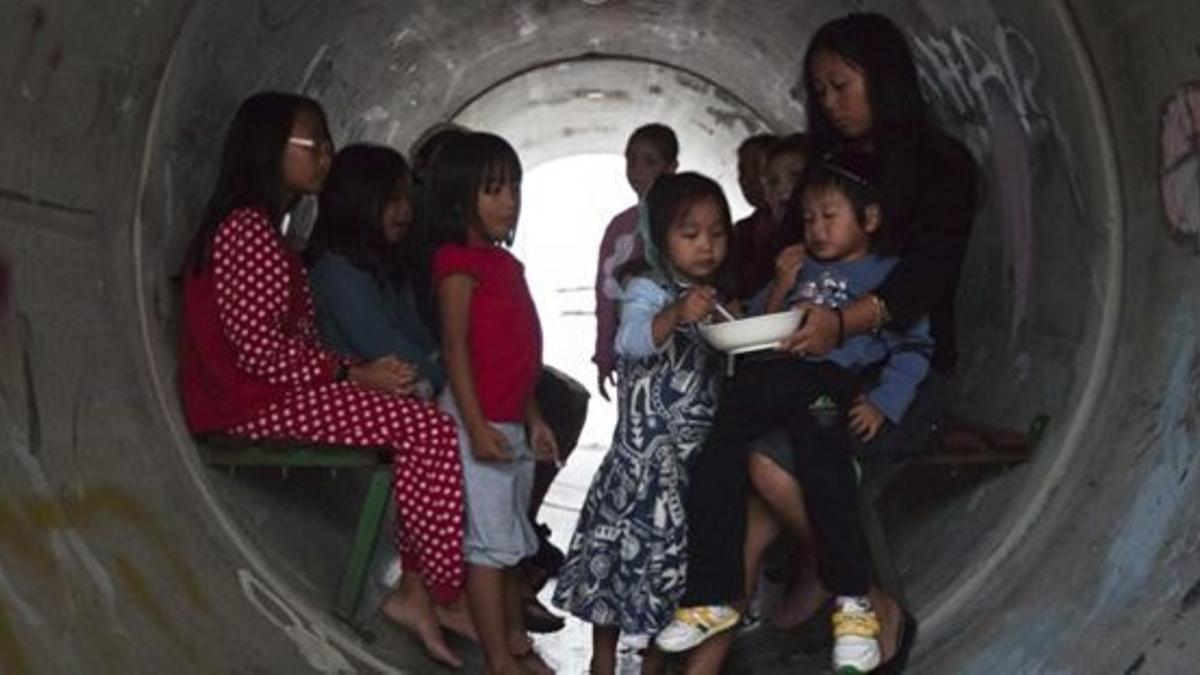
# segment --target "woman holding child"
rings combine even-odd
[[[880,280],[839,303],[803,304],[808,316],[803,326],[780,347],[804,363],[821,363],[857,338],[889,329],[898,334],[911,333],[928,316],[933,345],[929,361],[930,372],[901,420],[885,419],[879,406],[863,411],[861,393],[834,391],[831,410],[840,427],[861,439],[881,436],[865,448],[868,453],[898,437],[908,444],[921,435],[907,427],[929,429],[930,398],[955,365],[954,299],[977,199],[977,167],[965,147],[936,128],[919,89],[915,63],[903,35],[890,20],[875,14],[853,14],[828,23],[815,34],[805,58],[804,77],[813,158],[827,158],[830,149],[869,156],[879,171],[873,194],[883,226],[873,236],[872,249],[895,260]],[[811,446],[791,446],[792,468],[760,461],[752,483],[776,487],[763,497],[781,520],[802,523],[812,515],[819,547],[853,551],[854,565],[832,570],[833,559],[822,558],[819,586],[810,582],[809,589],[840,595],[835,618],[835,670],[847,672],[896,671],[902,668],[915,633],[915,622],[890,598],[874,589],[868,595],[863,579],[861,537],[850,467],[850,443],[844,438],[836,443],[846,456],[821,452],[831,463],[826,468],[841,478],[842,490],[811,494],[822,477],[804,474],[814,469]],[[747,541],[745,489],[729,487],[747,483],[748,439],[724,443],[719,436],[727,398],[723,396],[714,431],[694,467],[688,502],[689,534],[688,593],[676,618],[660,637],[659,645],[672,651],[686,650],[737,624],[737,609],[744,598],[743,556],[729,550],[728,541]],[[692,657],[690,672],[716,672],[724,655],[721,641],[713,640]],[[791,249],[780,256],[779,267],[804,268],[819,252]],[[836,161],[824,170],[847,187],[866,177]],[[806,200],[806,226],[826,214],[810,190],[797,190]],[[817,426],[819,411],[809,410],[810,426]],[[812,440],[796,429],[792,440]]]

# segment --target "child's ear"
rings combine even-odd
[[[666,168],[665,174],[669,175],[676,174],[678,167],[678,160],[669,163]]]
[[[873,234],[880,228],[882,215],[881,209],[878,204],[870,204],[865,208],[864,213],[865,221],[863,225],[864,231],[869,234]]]

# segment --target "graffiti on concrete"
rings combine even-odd
[[[1189,523],[1189,495],[1194,494],[1200,475],[1200,342],[1196,338],[1195,301],[1186,295],[1180,298],[1169,324],[1173,338],[1164,351],[1169,358],[1166,376],[1154,383],[1144,403],[1131,409],[1126,426],[1137,434],[1138,460],[1148,464],[1145,472],[1127,472],[1113,481],[1135,476],[1137,482],[1132,484],[1132,500],[1122,516],[1120,525],[1108,542],[1102,582],[1098,586],[1092,614],[1097,616],[1136,599],[1138,592],[1157,571],[1162,559],[1192,555],[1188,538],[1176,536],[1181,523]]]
[[[1160,193],[1171,239],[1200,255],[1200,82],[1193,82],[1182,87],[1166,100],[1161,111],[1161,158]]]
[[[948,123],[960,132],[977,157],[990,159],[1003,229],[1002,251],[1007,280],[1012,286],[1014,302],[1009,336],[1014,339],[1027,314],[1033,279],[1032,160],[1030,146],[1045,138],[1052,126],[1035,94],[1042,68],[1039,56],[1031,41],[1015,28],[1001,24],[993,32],[990,50],[958,27],[952,27],[943,34],[918,34],[911,37],[920,78],[929,99],[947,118]]]
[[[327,635],[320,626],[308,624],[282,599],[246,569],[239,569],[238,578],[245,597],[268,621],[281,630],[295,645],[307,663],[315,670],[326,675],[351,675],[357,672],[342,653],[330,643]]]
[[[977,124],[986,132],[995,113],[997,97],[1012,107],[1025,134],[1032,135],[1045,129],[1048,117],[1038,103],[1035,92],[1042,69],[1038,53],[1029,39],[1013,27],[1001,24],[995,28],[990,51],[958,27],[952,27],[943,34],[918,34],[913,36],[914,53],[923,87],[935,105],[955,117],[949,121]]]

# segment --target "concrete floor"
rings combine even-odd
[[[744,631],[736,643],[728,669],[729,673],[760,674],[785,672],[803,675],[828,672],[828,650],[817,642],[814,648],[811,634],[807,643],[802,638],[807,635],[801,631],[785,632],[757,629]],[[593,445],[578,448],[553,484],[542,509],[539,520],[551,527],[553,542],[563,550],[567,548],[592,476],[608,448]],[[590,625],[566,614],[566,627],[558,633],[534,636],[536,648],[556,671],[564,675],[586,675],[591,656],[591,638]],[[407,665],[415,672],[453,672],[424,659],[408,638],[375,612],[367,624],[374,639],[372,646],[394,663]],[[623,641],[619,657],[619,675],[637,675],[640,671],[640,660],[637,651],[642,645],[636,639]],[[468,672],[483,668],[480,653],[476,647],[461,639],[453,639],[453,646],[468,663]],[[540,600],[558,614],[551,602],[555,582],[551,580],[538,596]],[[763,597],[778,597],[779,587],[769,586],[764,589]],[[381,585],[374,588],[375,598],[384,591]],[[769,604],[759,600],[763,611],[769,610]],[[384,545],[381,557],[390,557]],[[375,603],[368,602],[367,614]],[[386,575],[376,574],[377,581]]]

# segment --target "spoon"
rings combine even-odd
[[[724,307],[721,303],[714,300],[714,308],[723,316],[729,321],[735,321],[738,319],[731,312]]]
[[[739,319],[735,316],[718,301],[714,299],[714,307],[727,321],[735,321]],[[686,281],[675,278],[675,283],[682,288],[686,289],[693,288],[694,285]]]

